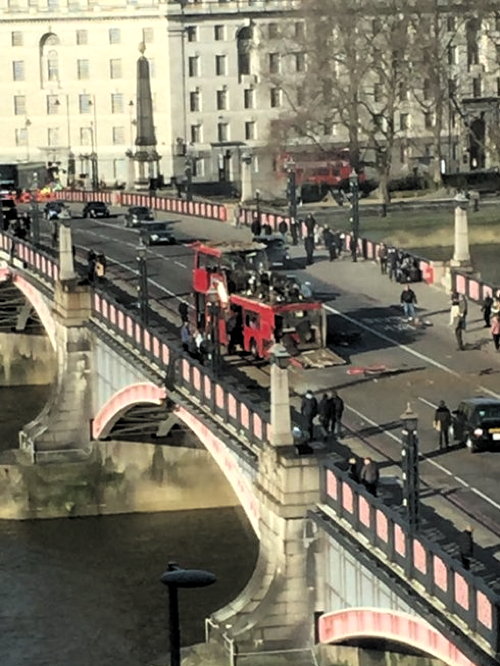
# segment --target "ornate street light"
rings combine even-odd
[[[351,212],[352,214],[351,218],[352,226],[351,249],[352,261],[357,262],[358,243],[359,235],[359,177],[355,170],[353,169],[349,177],[349,181],[351,197]]]
[[[403,504],[406,508],[410,534],[414,534],[418,531],[420,524],[419,476],[419,451],[417,430],[418,424],[418,415],[412,411],[410,403],[408,403],[405,412],[400,416],[403,427],[402,433],[403,437],[402,463],[403,483]]]
[[[284,164],[284,167],[288,174],[287,191],[287,197],[289,214],[292,220],[295,220],[297,215],[296,179],[296,164],[293,158],[289,157]]]
[[[219,332],[219,323],[220,307],[219,296],[216,289],[211,289],[206,293],[206,298],[210,320],[210,329],[211,368],[214,376],[217,376],[220,366],[220,355]]]
[[[138,287],[138,302],[141,320],[144,326],[147,326],[149,322],[149,299],[148,282],[147,259],[147,247],[141,242],[137,249],[136,254],[139,280]]]

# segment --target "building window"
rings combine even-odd
[[[226,56],[224,55],[217,55],[215,58],[215,69],[216,75],[221,76],[226,75]]]
[[[196,112],[200,111],[200,92],[197,90],[193,91],[191,91],[189,95],[190,103],[190,111],[192,112]]]
[[[271,39],[275,39],[279,37],[278,28],[278,24],[273,22],[268,24],[268,38]]]
[[[299,107],[305,105],[306,101],[306,96],[304,88],[297,88],[296,95],[296,102]]]
[[[456,55],[457,51],[455,46],[451,45],[449,45],[447,49],[447,55],[448,65],[452,65],[456,64],[457,60],[456,59]]]
[[[254,107],[254,90],[252,89],[245,89],[244,92],[244,108],[247,109],[253,109]]]
[[[109,30],[109,43],[112,44],[119,44],[121,41],[121,36],[120,29],[116,28],[112,28],[110,29]]]
[[[500,63],[500,44],[496,44],[496,62],[497,64]]]
[[[226,110],[227,108],[227,91],[225,90],[218,90],[216,93],[216,106],[217,110]]]
[[[409,128],[409,114],[407,113],[400,113],[400,130],[408,130]]]
[[[373,92],[374,98],[374,102],[379,104],[382,100],[382,92],[383,88],[381,83],[375,83]]]
[[[496,95],[499,96],[500,96],[500,77],[497,77],[496,80]]]
[[[372,20],[372,31],[373,35],[376,35],[381,32],[382,27],[382,23],[380,18],[377,17]]]
[[[18,46],[23,46],[23,33],[19,31],[13,31],[11,34],[11,44],[13,47]]]
[[[82,113],[90,113],[91,105],[91,96],[88,94],[80,94],[79,97],[79,112]]]
[[[48,146],[55,146],[53,147],[59,146],[59,128],[48,128],[47,136]]]
[[[449,15],[447,18],[447,31],[450,32],[454,32],[455,30],[455,17]]]
[[[80,80],[85,80],[89,78],[89,60],[85,59],[77,59],[77,78]]]
[[[25,78],[25,66],[24,61],[13,61],[13,80],[16,81],[23,81]]]
[[[472,96],[475,97],[481,97],[482,93],[482,90],[481,79],[478,77],[472,79]]]
[[[215,41],[223,41],[225,38],[225,29],[223,25],[215,25],[214,28],[214,37]]]
[[[428,100],[431,99],[431,83],[429,79],[425,79],[423,83],[423,96],[424,100]]]
[[[57,81],[59,77],[58,64],[58,55],[56,50],[52,50],[48,52],[47,63],[47,73],[48,81]]]
[[[202,139],[201,136],[201,125],[197,124],[195,125],[191,125],[190,130],[190,137],[191,143],[200,143]]]
[[[299,52],[294,54],[295,70],[297,72],[301,72],[305,71],[305,64],[306,60],[305,57],[305,53],[301,52]]]
[[[188,60],[188,75],[191,77],[198,77],[199,75],[199,57],[197,56],[191,56]]]
[[[47,114],[52,115],[58,114],[60,105],[59,103],[58,96],[56,95],[47,95],[46,101],[47,109]]]
[[[407,148],[405,144],[400,144],[400,161],[403,165],[406,161],[407,157]]]
[[[424,123],[425,129],[432,129],[434,125],[434,114],[430,112],[426,112],[424,115]]]
[[[248,121],[246,122],[245,123],[245,140],[254,140],[256,137],[256,123],[253,121]]]
[[[153,28],[143,28],[142,35],[144,44],[149,44],[154,42],[154,32]]]
[[[270,93],[270,104],[272,108],[277,108],[281,106],[281,89],[276,87],[277,88],[271,88]]]
[[[188,26],[186,29],[187,38],[188,42],[196,42],[197,40],[197,30],[196,26]]]
[[[448,94],[450,98],[454,97],[456,93],[456,80],[451,78],[452,79],[448,79]]]
[[[238,31],[237,38],[238,68],[238,72],[239,76],[250,74],[251,66],[251,61],[250,57],[252,38],[252,31],[251,27],[244,27]]]
[[[87,30],[77,30],[76,33],[76,44],[79,45],[87,45],[88,43],[88,34]]]
[[[124,99],[122,93],[113,93],[111,96],[111,112],[115,114],[124,113]]]
[[[409,95],[409,91],[406,82],[403,81],[399,83],[399,97],[401,101],[408,101]]]
[[[304,22],[296,22],[294,25],[294,36],[296,40],[300,40],[304,39],[305,35],[305,26]]]
[[[14,96],[14,114],[17,115],[25,115],[26,113],[26,97],[23,95],[18,95]]]
[[[59,0],[47,0],[47,5],[49,10],[55,10],[59,9]]]
[[[228,123],[222,122],[224,123],[218,123],[217,126],[217,134],[218,142],[220,143],[227,142],[229,139],[229,127]]]
[[[112,143],[115,145],[123,145],[125,142],[125,128],[123,127],[113,127],[112,130]]]
[[[16,146],[26,146],[27,144],[27,140],[28,132],[27,128],[23,127],[24,128],[17,128],[15,131],[15,142]]]
[[[269,63],[269,72],[272,74],[278,74],[280,71],[280,54],[276,53],[271,53],[268,55]]]
[[[79,134],[80,140],[80,145],[85,146],[90,146],[92,143],[92,129],[88,127],[82,127],[84,128],[80,128]]]
[[[108,62],[110,62],[110,78],[113,79],[117,79],[122,78],[122,60],[120,59],[112,59]]]

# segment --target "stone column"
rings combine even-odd
[[[455,212],[454,235],[454,253],[453,258],[449,264],[453,267],[468,270],[472,270],[469,247],[468,228],[468,218],[467,213],[469,204],[469,200],[463,193],[459,193],[455,198]]]
[[[286,446],[293,444],[293,440],[291,426],[289,388],[288,371],[288,365],[290,356],[283,345],[275,343],[270,351],[271,364],[270,381],[271,413],[271,429],[270,442],[273,447]]]
[[[126,187],[127,191],[133,191],[135,183],[135,165],[134,161],[133,154],[129,154],[131,155],[127,155],[127,178]]]
[[[70,281],[76,279],[77,275],[74,268],[74,263],[72,247],[72,234],[69,220],[61,220],[59,230],[59,280],[62,282]]]
[[[252,157],[249,153],[244,153],[241,158],[241,203],[244,203],[253,199]]]

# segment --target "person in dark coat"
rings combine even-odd
[[[434,427],[439,433],[439,451],[444,448],[448,449],[449,445],[449,429],[452,422],[451,413],[443,400],[441,400],[435,412],[434,419]]]
[[[387,271],[388,255],[388,251],[387,247],[385,243],[381,243],[378,250],[378,258],[380,263],[381,273],[386,275]]]
[[[94,250],[90,249],[87,254],[87,263],[88,265],[87,270],[87,274],[89,282],[93,283],[95,278],[97,256]]]
[[[355,456],[351,456],[348,461],[349,468],[348,469],[349,477],[356,483],[360,483],[360,462]]]
[[[314,237],[309,235],[304,239],[304,246],[306,254],[306,265],[312,265],[314,261],[313,257],[314,253]]]
[[[464,569],[469,570],[474,548],[473,534],[473,530],[472,526],[468,525],[465,530],[460,533],[458,541],[460,557],[461,562]]]
[[[300,222],[294,219],[292,219],[290,223],[290,231],[292,239],[292,245],[296,246],[298,245],[299,235],[299,226]]]
[[[308,441],[313,440],[313,432],[314,428],[313,423],[314,419],[318,413],[318,405],[317,400],[313,395],[312,391],[308,390],[303,397],[301,407],[301,414],[305,422],[305,430],[308,436]]]
[[[188,321],[188,314],[189,310],[188,305],[185,301],[180,301],[179,304],[178,308],[178,312],[182,322],[184,323]]]
[[[374,496],[377,496],[377,490],[379,479],[379,472],[377,464],[369,457],[366,457],[363,462],[360,474],[360,480],[365,487],[368,492]]]
[[[332,431],[338,438],[342,438],[342,419],[344,408],[344,401],[335,390],[332,394],[332,400],[334,409],[333,412]]]
[[[253,219],[250,228],[253,236],[260,236],[262,231],[262,227],[260,219],[260,216],[256,211],[253,216]]]
[[[314,238],[314,232],[316,224],[315,218],[314,218],[312,214],[308,214],[306,217],[305,221],[305,225],[307,234],[307,236],[310,236]]]
[[[387,253],[388,276],[391,281],[396,278],[398,263],[398,254],[395,247],[389,247]]]
[[[318,411],[320,423],[324,431],[325,440],[328,434],[332,432],[332,428],[334,421],[334,406],[332,396],[328,393],[324,393],[319,403],[318,407]]]
[[[490,327],[491,323],[491,313],[493,304],[493,300],[492,296],[488,294],[484,299],[481,309],[483,313],[483,318],[485,323],[485,327]]]
[[[288,225],[286,221],[285,220],[281,220],[278,226],[278,230],[282,237],[284,241],[286,241],[288,230]]]
[[[331,262],[337,258],[337,248],[335,236],[330,229],[326,227],[323,232],[323,238],[326,249],[327,248],[329,255],[329,261]]]

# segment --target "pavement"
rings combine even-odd
[[[381,471],[381,492],[387,503],[397,502],[401,486],[401,415],[409,401],[419,415],[420,473],[426,530],[455,556],[459,552],[456,543],[458,531],[472,523],[477,546],[472,570],[482,574],[498,571],[500,555],[500,453],[489,452],[473,455],[463,448],[455,446],[444,452],[437,451],[436,433],[432,427],[434,408],[441,398],[453,410],[462,398],[474,395],[500,395],[500,354],[494,353],[488,330],[484,328],[479,307],[470,302],[465,352],[457,352],[453,331],[449,326],[449,297],[443,290],[420,283],[413,285],[418,301],[419,315],[428,325],[417,329],[403,319],[399,303],[402,286],[389,281],[372,261],[359,261],[355,264],[348,257],[329,263],[325,251],[318,249],[313,266],[305,268],[303,247],[291,248],[296,271],[302,279],[311,281],[316,293],[326,304],[334,350],[345,357],[346,365],[322,370],[306,371],[291,369],[290,374],[295,408],[308,387],[319,393],[327,389],[336,389],[345,400],[345,438],[314,443],[337,460],[344,461],[354,454],[360,457],[370,456],[379,463]],[[138,241],[137,232],[125,230],[118,217],[107,221],[74,220],[75,241],[81,252],[90,246],[107,254],[111,270],[119,270],[121,284],[133,294],[136,282],[135,249]],[[184,244],[172,247],[151,249],[150,276],[158,303],[170,311],[171,318],[180,298],[190,299],[192,250]],[[214,221],[176,215],[172,226],[181,244],[194,240],[250,240],[250,230]],[[265,368],[241,369],[265,386],[269,381]],[[345,344],[353,332],[358,340]],[[383,370],[373,374],[368,369],[375,366]]]

